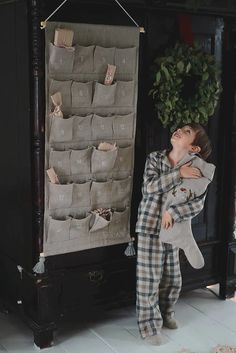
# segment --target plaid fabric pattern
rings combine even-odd
[[[178,299],[181,288],[182,282],[179,261],[179,249],[169,244],[162,243],[157,236],[138,233],[137,275],[137,295],[136,308],[140,333],[143,338],[157,334],[162,326],[162,317],[168,315],[172,316],[174,313],[174,305]]]
[[[181,184],[181,179],[179,171],[180,166],[186,163],[194,158],[194,155],[190,155],[186,158],[182,160],[173,168],[171,166],[167,156],[167,150],[162,151],[155,151],[148,155],[146,162],[143,180],[142,193],[143,196],[138,209],[138,220],[136,224],[136,233],[154,234],[158,235],[160,230],[161,222],[162,209],[167,197],[167,192],[171,190],[173,187]],[[167,210],[173,217],[174,221],[179,222],[194,217],[203,209],[205,197],[207,195],[204,194],[186,203],[172,206]]]
[[[179,260],[179,249],[170,244],[162,243],[159,239],[159,233],[161,225],[161,217],[168,192],[174,187],[181,184],[181,179],[179,171],[180,166],[194,158],[194,155],[189,155],[172,168],[168,159],[166,150],[153,152],[147,157],[144,173],[142,191],[143,197],[140,203],[138,213],[138,220],[136,226],[136,231],[138,235],[137,270],[137,300],[136,304],[139,328],[141,336],[145,337],[154,335],[159,331],[162,326],[162,317],[166,315],[174,315],[174,305],[178,299],[182,283]],[[179,222],[196,216],[204,206],[205,194],[186,203],[172,206],[167,210],[172,216],[175,222]]]

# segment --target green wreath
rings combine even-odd
[[[193,122],[206,125],[209,117],[213,115],[215,109],[218,101],[221,90],[221,86],[219,78],[219,71],[215,63],[213,56],[203,52],[198,47],[191,47],[185,44],[177,43],[174,48],[166,49],[165,56],[155,59],[155,78],[152,89],[148,93],[153,97],[155,108],[162,123],[165,127],[169,126],[172,132],[179,126]]]

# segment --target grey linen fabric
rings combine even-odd
[[[214,165],[207,162],[196,156],[192,161],[191,166],[199,168],[202,174],[202,177],[197,179],[184,178],[180,185],[176,186],[168,192],[167,198],[163,210],[168,210],[172,215],[172,209],[173,211],[177,205],[182,205],[182,211],[184,215],[184,204],[205,193],[208,185],[212,180],[214,175],[215,167]],[[174,226],[168,229],[161,228],[160,233],[160,238],[162,242],[168,243],[184,250],[186,256],[191,266],[198,269],[204,266],[204,259],[194,239],[191,227],[191,218],[178,222],[174,222]],[[174,212],[172,217],[175,219]]]
[[[45,172],[44,244],[43,249],[45,256],[77,251],[91,248],[129,242],[130,238],[129,222],[130,218],[130,203],[132,192],[132,181],[134,162],[134,140],[136,125],[138,68],[139,29],[135,27],[98,25],[54,22],[48,21],[45,33],[46,53],[45,51],[46,87],[45,152],[45,171],[52,166],[58,175],[60,184],[50,184]],[[72,48],[59,48],[53,45],[54,32],[56,28],[66,28],[74,31]],[[114,208],[111,219],[100,229],[94,224],[95,220],[91,213],[94,209],[103,207],[108,208]],[[61,92],[63,119],[49,116],[53,107],[51,102],[50,95]],[[107,64],[112,64],[117,66],[113,85],[104,86],[104,80],[107,69]],[[97,150],[100,142],[117,143],[117,150],[105,152]]]

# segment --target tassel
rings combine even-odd
[[[39,261],[38,262],[33,268],[33,272],[38,273],[36,274],[41,274],[45,272],[45,265],[44,267],[45,258],[43,253],[40,253]]]
[[[23,267],[21,265],[17,265],[17,268],[20,274],[20,278],[22,279],[22,275]]]
[[[137,255],[136,254],[136,252],[134,246],[134,242],[135,238],[131,238],[131,241],[129,242],[127,247],[125,251],[124,250],[124,254],[128,257]]]

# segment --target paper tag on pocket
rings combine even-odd
[[[51,183],[56,184],[60,184],[57,174],[55,172],[54,168],[51,168],[47,170],[47,174],[51,182]]]
[[[105,85],[111,85],[113,81],[116,69],[116,66],[108,64],[108,66],[104,82]]]
[[[51,96],[51,99],[54,106],[54,110],[48,115],[52,118],[52,117],[56,117],[63,118],[63,112],[61,110],[62,101],[62,97],[60,92],[56,92],[55,94]]]
[[[62,99],[61,92],[57,92],[51,96],[51,99],[54,106],[58,106],[62,105]]]
[[[96,149],[103,151],[107,151],[116,150],[117,148],[116,143],[112,144],[105,142],[101,142],[98,146],[98,148]]]
[[[54,41],[54,45],[56,46],[63,47],[71,47],[72,45],[73,40],[74,32],[73,30],[57,28],[58,29],[55,29]]]

